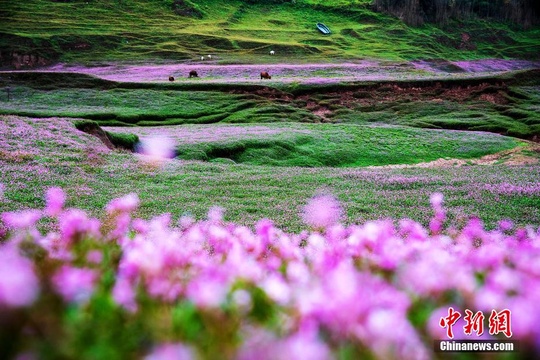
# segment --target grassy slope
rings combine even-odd
[[[308,199],[321,190],[334,193],[344,205],[349,223],[389,217],[396,218],[408,217],[426,223],[431,215],[429,195],[440,190],[445,196],[445,203],[456,226],[461,226],[470,215],[477,215],[492,227],[502,218],[510,218],[520,225],[537,224],[540,217],[540,200],[535,185],[540,174],[540,166],[469,166],[454,168],[426,169],[369,169],[307,168],[239,165],[198,162],[171,161],[161,169],[149,168],[127,152],[110,152],[95,138],[77,131],[68,121],[61,119],[28,119],[11,116],[0,116],[0,182],[6,185],[5,200],[0,203],[0,211],[43,206],[43,191],[50,186],[62,186],[69,194],[68,206],[80,207],[96,214],[114,197],[137,191],[142,201],[140,215],[146,218],[169,211],[175,218],[187,212],[203,219],[210,206],[217,205],[227,208],[226,219],[248,225],[263,217],[270,217],[280,226],[292,231],[298,231],[301,227],[300,211]]]
[[[18,86],[13,92],[14,99],[8,102],[4,97],[0,103],[0,113],[16,114],[39,117],[58,116],[82,118],[97,120],[102,125],[168,125],[188,123],[241,122],[264,122],[265,114],[269,114],[267,121],[317,121],[316,117],[307,111],[293,107],[289,104],[276,104],[266,98],[249,95],[236,95],[214,91],[202,91],[190,92],[174,90],[122,89],[103,90],[89,89],[71,89],[48,91],[40,91]]]
[[[292,231],[300,228],[298,213],[305,201],[319,189],[331,190],[344,203],[350,221],[390,217],[409,217],[426,222],[430,214],[428,199],[432,192],[441,191],[446,195],[451,217],[465,222],[465,215],[477,214],[491,225],[501,218],[510,218],[521,224],[538,223],[540,205],[533,186],[538,180],[539,167],[472,167],[445,169],[368,170],[324,168],[313,169],[189,162],[173,162],[159,172],[146,169],[128,153],[101,153],[95,140],[73,133],[58,119],[28,121],[4,116],[1,121],[37,128],[28,134],[43,133],[43,127],[60,138],[32,140],[22,133],[0,132],[5,150],[0,153],[0,182],[7,186],[6,201],[1,204],[0,211],[42,205],[42,191],[49,186],[64,186],[71,195],[70,206],[79,206],[94,211],[112,198],[136,190],[144,201],[140,214],[146,217],[168,211],[176,216],[188,211],[201,218],[211,205],[217,204],[228,208],[228,219],[247,224],[266,215]],[[297,1],[296,5],[271,6],[245,6],[239,1],[197,1],[205,16],[200,20],[173,15],[163,1],[151,0],[135,2],[98,0],[69,3],[30,0],[25,2],[10,2],[3,7],[1,31],[9,36],[0,36],[1,45],[14,45],[22,51],[56,52],[62,61],[88,62],[113,60],[142,61],[159,58],[196,59],[202,54],[213,53],[220,62],[335,61],[345,58],[385,58],[391,60],[430,58],[460,59],[493,56],[538,57],[539,29],[516,33],[505,25],[480,22],[465,23],[463,28],[452,25],[444,30],[429,26],[412,29],[393,18],[373,13],[363,6],[345,12],[316,1]],[[219,115],[235,95],[204,92],[190,95],[201,98],[197,108],[177,110],[185,99],[177,93],[172,97],[166,88],[156,89],[79,89],[75,86],[71,90],[51,89],[46,92],[25,87],[16,88],[13,95],[25,95],[2,105],[5,113],[31,114],[35,116],[85,116],[103,112],[102,121],[110,124],[123,119],[148,121],[161,115],[194,114],[193,118],[220,122]],[[296,121],[313,121],[309,114],[290,104],[275,105],[263,99],[243,97],[240,102],[248,105],[233,113],[237,121],[275,121],[281,118]],[[395,109],[388,107],[371,112],[369,117],[348,112],[336,115],[335,121],[368,123],[382,111],[381,122],[391,122]],[[458,51],[451,45],[460,39],[462,29],[472,30],[479,51]],[[518,88],[525,93],[524,111],[534,112],[538,88]],[[509,35],[505,44],[491,44],[485,35],[497,30]],[[329,37],[320,36],[312,24],[323,20],[335,33]],[[279,56],[271,57],[266,54],[271,47]],[[516,185],[507,195],[505,184]]]
[[[333,85],[327,89],[307,85],[295,90],[293,85],[283,87],[289,98],[276,101],[263,94],[254,94],[254,89],[262,90],[266,89],[258,85],[196,84],[165,83],[147,84],[122,84],[102,81],[89,76],[68,74],[19,74],[28,75],[26,80],[5,82],[8,77],[0,77],[0,86],[7,84],[12,85],[11,98],[8,102],[6,94],[0,94],[0,114],[13,114],[36,117],[56,116],[91,119],[108,126],[123,125],[159,125],[228,123],[306,122],[313,123],[327,121],[339,123],[370,124],[389,124],[425,128],[488,131],[522,138],[531,139],[540,135],[540,119],[538,115],[538,103],[540,99],[539,74],[529,73],[530,85],[509,77],[494,82],[514,82],[512,86],[487,86],[474,90],[464,99],[447,98],[443,89],[431,86],[420,92],[400,92],[382,84],[377,88],[341,85]],[[314,106],[329,110],[328,119],[321,118],[308,108],[306,95]],[[497,95],[500,103],[493,103],[483,98]],[[296,98],[286,92],[301,91]],[[450,92],[458,91],[461,85],[457,84]],[[231,90],[245,92],[245,94],[231,94]],[[342,98],[343,92],[348,93],[349,99]]]
[[[427,25],[417,28],[410,28],[397,19],[370,11],[369,1],[326,1],[300,0],[280,5],[248,5],[241,1],[201,0],[193,1],[204,15],[201,19],[176,15],[171,11],[170,1],[150,0],[133,2],[114,0],[77,1],[69,3],[34,0],[12,1],[3,5],[0,47],[6,47],[24,52],[35,50],[41,54],[58,55],[61,61],[84,61],[121,60],[128,61],[163,58],[174,59],[198,59],[200,55],[217,54],[222,62],[323,61],[337,61],[344,58],[380,58],[392,60],[426,58],[464,59],[484,57],[505,57],[538,58],[540,29],[520,31],[505,24],[482,21],[467,21],[449,24],[443,28]],[[457,50],[463,32],[469,32],[473,43],[478,47],[476,51]],[[330,36],[322,36],[313,26],[321,20],[334,31]],[[268,56],[268,49],[275,49],[278,56]]]
[[[237,163],[257,165],[317,167],[355,167],[418,163],[432,161],[441,158],[473,158],[516,147],[519,143],[511,138],[491,134],[454,131],[446,131],[415,129],[403,127],[393,127],[323,124],[280,123],[260,125],[249,135],[252,125],[217,125],[170,127],[161,132],[177,139],[177,154],[181,159],[216,160],[230,159]],[[150,129],[131,128],[127,131],[140,135]],[[208,139],[209,132],[215,135]],[[236,137],[229,134],[239,133]],[[112,131],[124,130],[118,128]]]

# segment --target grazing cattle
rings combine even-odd
[[[271,77],[268,72],[261,72],[260,75],[261,79],[271,79]]]
[[[275,55],[275,51],[273,50],[271,50],[270,53],[270,55]]]
[[[198,77],[198,75],[197,71],[193,70],[192,69],[189,73],[189,78],[196,77]]]
[[[205,57],[204,59],[204,56],[201,56],[201,61],[204,61]]]
[[[169,76],[169,81],[173,82],[175,80],[173,76]]]
[[[207,55],[207,56],[210,60],[212,57],[212,55]]]

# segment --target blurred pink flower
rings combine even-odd
[[[175,148],[175,142],[172,138],[163,136],[155,136],[142,139],[138,147],[138,152],[146,156],[146,159],[143,159],[154,163],[159,164],[168,159],[174,158],[176,153]]]
[[[419,337],[403,312],[390,309],[374,309],[369,315],[366,321],[366,325],[362,332],[365,332],[362,337],[366,340],[369,346],[379,359],[396,359],[425,360],[429,359],[428,352],[424,347]]]
[[[59,218],[60,238],[60,243],[65,247],[69,247],[75,242],[81,240],[83,236],[97,237],[101,234],[99,232],[100,224],[97,219],[90,219],[84,211],[79,209],[68,209],[60,214]]]
[[[64,300],[68,302],[83,303],[89,300],[93,293],[98,274],[95,270],[84,268],[78,268],[68,265],[64,265],[52,276],[52,283],[57,293],[61,295]]]
[[[48,189],[46,193],[46,206],[45,213],[49,216],[57,216],[63,209],[66,198],[65,194],[61,188],[54,187]]]
[[[337,223],[342,215],[342,209],[339,202],[331,195],[319,195],[311,199],[304,208],[302,216],[305,223],[314,228],[327,228]]]
[[[310,332],[302,332],[294,334],[283,340],[281,342],[276,350],[275,355],[272,359],[280,360],[297,359],[324,360],[329,360],[333,358],[331,355],[329,347],[322,341],[318,338],[314,332],[308,331]]]
[[[193,280],[188,284],[187,291],[187,297],[200,308],[217,308],[223,303],[229,289],[229,285],[219,276],[212,276],[208,274]]]
[[[2,220],[8,228],[17,229],[27,229],[33,227],[42,216],[42,212],[38,210],[32,210],[26,210],[14,212],[6,212],[1,214],[1,218]]]
[[[252,307],[252,301],[251,296],[249,292],[243,289],[238,289],[231,294],[231,297],[234,304],[240,309],[245,312],[250,311]]]
[[[284,305],[290,300],[291,294],[291,289],[288,283],[284,281],[282,277],[278,275],[272,275],[267,278],[261,283],[261,287],[266,293],[269,298],[273,300],[279,304]]]
[[[476,291],[474,302],[475,308],[479,310],[486,311],[491,311],[492,309],[496,309],[504,307],[508,302],[508,298],[505,293],[499,291],[489,286],[484,286]]]
[[[444,197],[442,193],[441,193],[435,192],[437,193],[433,193],[430,197],[430,202],[432,206],[432,207],[437,208],[441,207],[443,202]]]
[[[19,255],[18,250],[13,244],[5,244],[0,247],[0,306],[17,307],[21,307],[31,305],[37,297],[39,290],[39,280],[35,274],[32,262],[28,259]]]
[[[37,354],[29,351],[25,352],[18,354],[14,360],[38,360],[39,358]]]
[[[144,220],[140,219],[134,219],[132,223],[132,226],[133,230],[140,234],[145,234],[149,231],[149,227],[150,227],[148,222]]]
[[[134,211],[139,205],[139,200],[138,195],[134,193],[129,194],[124,196],[113,200],[106,206],[106,209],[109,214],[117,212],[130,213]]]
[[[399,229],[400,233],[406,240],[415,241],[423,241],[428,238],[428,234],[425,228],[420,224],[410,219],[403,219],[399,221]]]
[[[499,221],[498,225],[500,230],[503,231],[507,231],[512,229],[514,225],[512,221],[507,219]]]
[[[144,358],[144,360],[191,360],[197,358],[194,353],[192,349],[185,345],[176,343],[177,344],[164,344],[160,345],[153,349],[151,353]]]
[[[178,223],[181,229],[185,229],[184,230],[188,228],[194,223],[195,223],[195,219],[192,217],[188,215],[184,215],[179,219]]]
[[[217,206],[213,206],[208,212],[207,216],[209,221],[214,223],[218,223],[222,221],[223,219],[224,214],[225,210],[222,208]]]
[[[112,295],[115,302],[119,305],[125,308],[128,312],[133,312],[137,311],[137,305],[135,297],[135,292],[132,285],[125,276],[119,275],[116,279],[114,287],[112,291]]]
[[[95,264],[100,264],[103,258],[103,253],[99,250],[93,250],[89,252],[88,251],[87,258],[88,263]]]
[[[25,244],[24,251],[34,255],[32,241],[47,250],[51,266],[60,266],[51,279],[54,290],[69,302],[83,303],[93,296],[100,272],[87,268],[76,268],[72,263],[86,260],[92,268],[104,259],[120,261],[111,295],[116,304],[130,312],[136,312],[138,295],[168,309],[180,300],[192,302],[202,314],[222,314],[229,309],[239,324],[234,338],[243,341],[231,358],[268,360],[304,358],[323,359],[341,355],[331,350],[343,343],[361,344],[362,351],[374,358],[425,359],[429,357],[426,347],[435,339],[446,336],[446,329],[440,326],[441,317],[447,316],[450,300],[477,312],[511,308],[517,339],[531,345],[540,337],[538,302],[540,297],[538,282],[540,275],[540,233],[533,227],[517,229],[507,224],[488,231],[479,219],[471,219],[463,230],[445,229],[441,195],[434,194],[430,200],[435,209],[434,224],[435,234],[420,224],[408,219],[399,221],[379,220],[346,227],[338,223],[342,211],[337,200],[328,195],[317,196],[306,205],[304,217],[307,223],[319,230],[290,234],[279,229],[268,219],[260,220],[254,228],[223,221],[223,209],[211,208],[207,221],[181,220],[178,228],[172,223],[170,214],[163,214],[150,220],[130,219],[140,200],[132,194],[110,202],[107,211],[114,218],[121,241],[117,244],[101,244],[100,223],[79,209],[62,210],[61,201],[51,200],[51,214],[61,210],[58,220],[59,232],[42,235],[36,231],[14,233],[0,249],[0,308],[30,305],[37,295],[39,285],[30,259],[21,256],[14,245]],[[146,358],[151,359],[179,359],[197,357],[195,342],[193,350],[181,344],[166,343],[156,347]],[[277,316],[276,327],[246,319],[259,304],[258,290],[264,292],[267,305]],[[417,328],[411,304],[436,308],[422,330]],[[452,328],[457,340],[463,336],[463,318]],[[17,224],[17,212],[1,216]],[[22,225],[35,224],[31,210]],[[115,247],[115,252],[100,251],[104,245]],[[141,313],[131,316],[146,316],[148,309],[141,304]],[[170,332],[159,339],[171,338]]]

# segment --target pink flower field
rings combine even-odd
[[[461,228],[445,226],[446,214],[443,195],[437,192],[430,197],[433,215],[428,228],[407,218],[396,221],[382,220],[344,226],[341,204],[332,196],[324,193],[312,199],[303,207],[305,230],[298,233],[285,233],[268,219],[261,219],[252,228],[226,222],[223,208],[210,208],[206,219],[197,221],[187,215],[176,219],[165,213],[147,221],[133,216],[141,202],[135,193],[108,202],[99,221],[80,209],[65,208],[66,194],[59,188],[47,189],[45,208],[3,213],[0,219],[8,231],[0,236],[0,303],[2,339],[11,338],[11,345],[2,349],[4,355],[34,358],[49,345],[48,356],[73,358],[83,351],[113,358],[180,359],[212,358],[219,353],[226,359],[334,359],[349,354],[350,358],[403,359],[427,359],[439,357],[433,348],[436,340],[519,340],[519,352],[505,353],[512,358],[533,358],[539,354],[540,290],[540,229],[533,227],[520,228],[503,220],[496,229],[487,231],[479,219],[473,218]],[[54,230],[42,234],[36,227],[41,218],[54,222]]]
[[[196,124],[143,127],[102,127],[112,133],[131,133],[140,136],[138,153],[108,148],[96,137],[76,130],[72,119],[59,117],[41,118],[1,115],[0,124],[0,359],[236,359],[240,360],[331,359],[446,359],[442,346],[459,346],[463,340],[486,346],[509,345],[515,347],[499,353],[473,354],[473,358],[528,359],[540,358],[540,237],[538,164],[476,166],[467,158],[458,167],[451,158],[441,168],[415,167],[316,168],[259,166],[240,163],[174,159],[176,146],[307,137],[333,136],[343,143],[354,135],[339,124],[324,132],[323,124]],[[336,64],[221,65],[217,64],[113,65],[90,67],[56,65],[46,71],[71,71],[123,82],[166,82],[173,75],[177,82],[260,83],[259,71],[270,71],[274,83],[320,83],[432,78],[467,78],[539,66],[536,62],[486,61],[452,63],[455,73],[439,62],[387,64],[370,61]],[[448,138],[464,147],[488,136],[481,132],[436,129],[417,135],[415,146],[427,136],[426,147]],[[382,125],[391,130],[395,126],[373,124],[362,127],[363,134]],[[187,79],[188,71],[197,70],[202,78]],[[453,353],[450,358],[465,359],[467,354]]]
[[[168,138],[176,144],[189,144],[243,139],[261,139],[269,136],[280,135],[292,137],[299,134],[310,134],[309,129],[295,129],[290,126],[286,127],[258,125],[242,126],[227,124],[199,125],[188,124],[190,125],[178,126],[127,127],[103,127],[108,131],[130,133],[137,134],[142,140],[156,138]]]
[[[538,62],[519,60],[492,59],[490,60],[462,61],[456,62],[420,61],[407,63],[395,63],[366,60],[353,63],[346,63],[292,64],[288,63],[274,64],[218,64],[217,61],[196,63],[192,62],[185,63],[154,65],[121,65],[115,64],[89,67],[59,64],[43,69],[42,71],[83,73],[109,80],[124,82],[157,82],[168,81],[169,76],[173,76],[176,82],[255,83],[261,83],[260,73],[265,70],[272,76],[272,80],[264,80],[264,82],[299,83],[324,83],[366,81],[407,80],[450,78],[464,78],[498,74],[509,71],[530,69],[540,67]],[[199,78],[188,78],[189,73],[192,69],[199,73]]]

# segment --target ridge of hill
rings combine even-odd
[[[133,62],[142,61],[201,61],[201,55],[208,63],[210,54],[214,63],[252,63],[295,62],[337,62],[346,59],[385,59],[398,61],[420,59],[438,59],[519,58],[531,60],[540,59],[540,26],[524,29],[508,23],[476,19],[452,20],[444,25],[425,24],[417,27],[409,26],[399,19],[373,10],[370,0],[339,0],[333,1],[299,0],[287,2],[226,1],[214,0],[143,0],[135,2],[123,0],[69,0],[57,1],[29,0],[24,2],[4,1],[0,10],[0,66],[19,69],[36,67],[57,62],[91,63],[113,61]],[[324,22],[333,32],[325,36],[316,30],[316,22]],[[275,56],[270,55],[271,50],[275,51]]]

